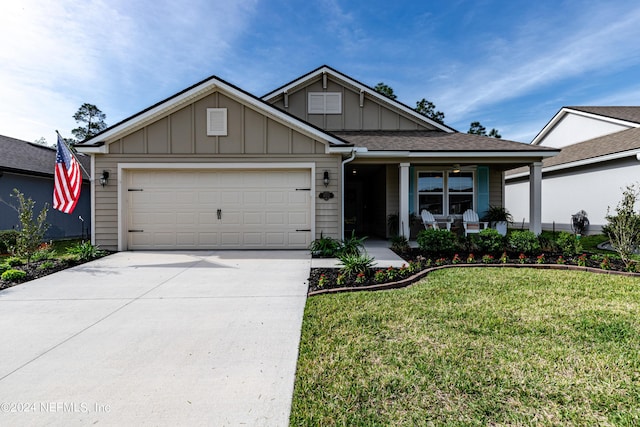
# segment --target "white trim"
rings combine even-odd
[[[632,156],[640,157],[640,149],[636,149],[632,150],[596,157],[547,167],[542,167],[542,173],[550,172],[567,169],[589,165]],[[529,172],[521,172],[516,174],[506,176],[505,179],[507,181],[528,176],[529,176]]]
[[[96,236],[95,238],[96,230],[96,192],[95,181],[93,178],[95,175],[95,155],[91,154],[90,164],[91,176],[90,182],[91,194],[91,201],[90,199],[91,211],[90,217],[91,225],[91,236],[90,240],[92,245],[96,245]]]
[[[290,92],[293,89],[301,85],[303,82],[311,80],[323,75],[329,74],[335,78],[344,82],[374,98],[384,103],[389,104],[407,114],[446,132],[451,133],[456,131],[447,126],[435,121],[396,101],[376,92],[367,86],[357,82],[349,77],[343,74],[324,66],[313,72],[297,79],[287,85],[269,93],[261,98],[268,102],[270,99],[280,95],[286,91]]]
[[[531,142],[531,145],[539,145],[549,132],[554,128],[557,123],[563,119],[566,114],[573,114],[584,117],[594,119],[619,125],[628,126],[631,128],[636,128],[640,127],[640,124],[635,122],[603,116],[598,114],[581,111],[566,107],[562,107],[561,109],[543,128],[534,138]]]
[[[294,170],[310,170],[310,178],[311,190],[309,195],[311,203],[310,207],[311,235],[311,240],[315,239],[316,231],[316,206],[315,202],[316,182],[316,167],[315,163],[118,163],[118,172],[117,198],[118,206],[117,212],[118,220],[118,251],[123,251],[127,250],[127,235],[124,221],[127,215],[126,196],[127,192],[124,187],[128,179],[127,175],[128,171],[143,170],[242,170],[269,170],[273,169]]]
[[[526,151],[522,152],[486,151],[461,152],[457,151],[433,151],[423,152],[401,151],[369,151],[362,146],[357,148],[359,158],[400,158],[405,159],[409,158],[414,159],[424,158],[428,159],[439,158],[500,158],[511,159],[516,158],[537,159],[556,156],[560,152],[560,148],[555,151],[542,151],[536,152]],[[329,147],[328,154],[350,152],[351,149]]]

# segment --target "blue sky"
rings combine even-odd
[[[445,123],[465,133],[471,121],[479,121],[488,129],[497,127],[504,138],[528,143],[563,105],[640,105],[640,3],[636,1],[449,1],[245,0],[172,1],[158,0],[21,0],[1,3],[0,10],[0,134],[30,141],[43,137],[54,143],[56,129],[69,138],[76,124],[72,116],[83,102],[95,104],[107,115],[107,124],[115,123],[213,74],[259,97],[325,63],[370,87],[381,81],[391,86],[402,102],[411,106],[424,97],[445,113]]]

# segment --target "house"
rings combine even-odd
[[[542,163],[542,228],[571,231],[571,216],[581,210],[586,211],[590,222],[588,233],[599,233],[607,221],[605,217],[609,208],[614,209],[622,198],[622,190],[627,186],[640,181],[640,107],[563,107],[532,141],[531,146],[562,148],[561,153],[553,158],[545,158]],[[517,221],[529,222],[528,201],[528,191],[529,171],[521,168],[509,172],[506,176],[506,205]]]
[[[410,216],[426,208],[443,221],[450,217],[459,221],[465,209],[471,208],[481,213],[491,205],[503,205],[504,171],[525,165],[535,170],[530,183],[536,195],[532,208],[535,217],[539,211],[539,166],[544,158],[558,154],[556,149],[460,133],[378,93],[367,86],[327,66],[323,66],[259,98],[215,76],[209,78],[126,119],[79,145],[77,150],[91,155],[91,174],[107,177],[104,187],[93,184],[93,241],[105,248],[117,250],[242,248],[249,249],[307,248],[312,240],[322,236],[339,238],[351,230],[371,236],[389,236],[388,217],[397,216],[401,234],[410,235]]]
[[[53,198],[54,174],[56,158],[56,149],[46,146],[0,135],[0,230],[15,229],[19,224],[17,207],[18,201],[12,196],[14,187],[24,194],[26,198],[30,198],[35,201],[34,210],[34,216],[38,214],[46,202],[49,208],[46,221],[51,225],[45,236],[48,239],[56,239],[89,236],[91,215],[90,192],[89,177],[85,175],[80,198],[73,213],[67,214],[51,209]],[[88,156],[78,156],[81,162],[87,170],[90,166],[90,160]]]

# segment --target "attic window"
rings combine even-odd
[[[308,95],[308,114],[342,114],[342,104],[341,99],[342,93],[338,92],[310,92]]]
[[[227,108],[207,108],[207,136],[227,136]]]

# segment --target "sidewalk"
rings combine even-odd
[[[396,267],[402,267],[403,264],[407,264],[408,263],[388,248],[391,246],[389,241],[377,239],[367,239],[364,243],[367,254],[374,258],[374,266],[379,268]],[[312,258],[311,263],[311,268],[337,268],[341,266],[338,260],[334,258]]]

